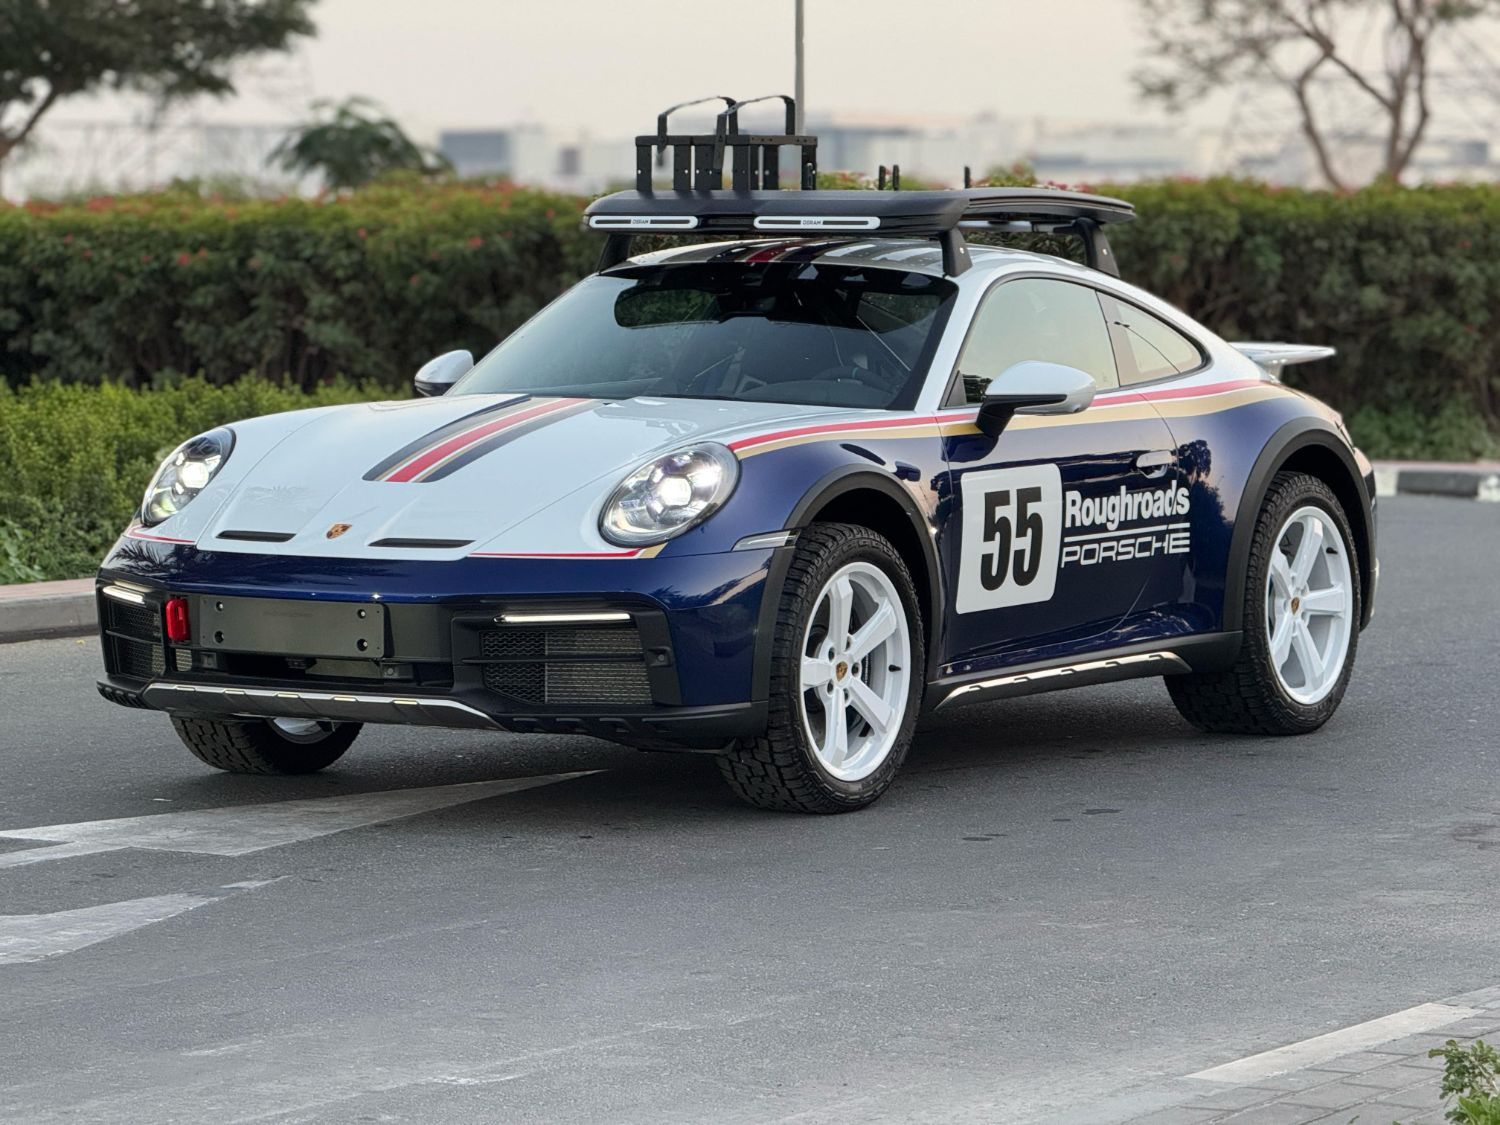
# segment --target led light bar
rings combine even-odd
[[[595,612],[591,613],[532,613],[500,614],[499,621],[508,624],[568,624],[614,622],[628,621],[632,618],[628,612]]]
[[[590,215],[588,221],[591,229],[600,230],[688,230],[698,228],[699,218],[693,215],[663,215],[659,216],[639,215]]]
[[[880,227],[880,218],[875,216],[756,216],[753,221],[754,229],[779,231],[796,230],[872,230]]]

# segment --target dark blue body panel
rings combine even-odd
[[[182,593],[353,601],[381,600],[387,603],[467,603],[483,598],[517,608],[536,601],[642,598],[667,611],[685,706],[742,702],[751,699],[757,618],[773,551],[759,550],[674,558],[603,560],[469,558],[455,563],[306,558],[202,551],[192,547],[123,538],[104,560],[103,577],[132,580]]]

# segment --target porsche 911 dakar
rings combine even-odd
[[[595,200],[583,220],[603,237],[600,267],[479,360],[451,351],[421,369],[415,400],[320,408],[246,420],[191,438],[166,458],[97,578],[108,700],[165,712],[190,750],[209,765],[240,773],[306,773],[335,762],[367,722],[592,735],[639,748],[713,753],[737,794],[762,807],[833,813],[868,805],[890,787],[926,710],[1133,677],[1161,677],[1181,714],[1204,731],[1293,735],[1314,730],[1340,705],[1378,578],[1372,472],[1333,409],[1280,383],[1281,367],[1330,355],[1328,347],[1225,342],[1203,325],[1119,277],[1106,231],[1134,217],[1129,204],[1094,194],[1030,188],[816,191],[814,137],[740,133],[733,102],[710,133],[639,137],[636,188]],[[970,242],[965,231],[1036,231],[1081,239],[1084,262]],[[781,189],[779,160],[798,152],[801,190]],[[634,238],[664,235],[678,244],[635,254]],[[656,185],[655,155],[671,154],[671,188]]]

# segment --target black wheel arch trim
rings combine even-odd
[[[1252,541],[1258,514],[1273,477],[1294,454],[1315,445],[1335,455],[1347,474],[1348,482],[1360,499],[1359,510],[1345,513],[1358,540],[1355,545],[1362,593],[1361,627],[1367,624],[1374,605],[1369,596],[1375,552],[1372,498],[1351,447],[1329,422],[1302,417],[1287,422],[1274,432],[1257,458],[1246,481],[1236,513],[1225,579],[1225,598],[1222,627],[1226,632],[1239,632],[1244,626],[1244,589]]]
[[[860,490],[875,490],[893,499],[905,514],[920,545],[923,555],[930,619],[922,623],[927,641],[927,682],[931,682],[938,674],[939,664],[936,642],[945,606],[945,589],[940,561],[931,529],[910,491],[891,475],[866,464],[849,464],[834,469],[812,484],[790,513],[783,527],[794,532],[807,526],[817,512],[841,496]],[[762,701],[769,697],[771,638],[775,625],[785,580],[795,548],[795,539],[776,551],[771,561],[757,626],[757,649],[753,664],[753,700]],[[913,581],[920,583],[923,576],[913,575]]]

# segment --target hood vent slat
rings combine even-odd
[[[217,538],[221,539],[242,541],[279,543],[289,541],[294,537],[294,533],[282,532],[247,530],[225,530],[218,533]]]
[[[449,549],[462,547],[472,544],[472,540],[443,539],[431,538],[401,538],[397,537],[380,539],[369,544],[371,548],[406,548]]]

